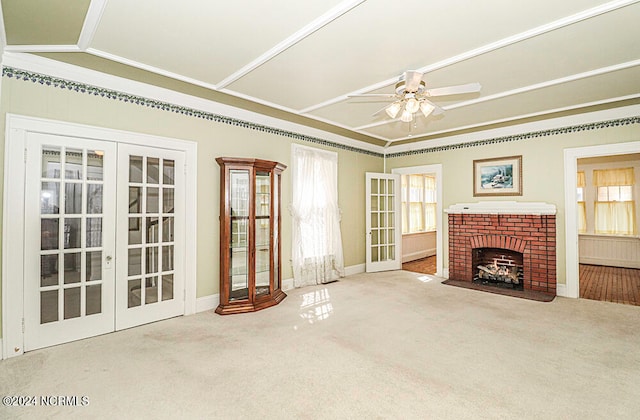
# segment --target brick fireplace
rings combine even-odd
[[[556,207],[545,203],[497,202],[481,202],[453,205],[444,211],[448,213],[449,241],[449,279],[454,280],[488,284],[556,296]],[[483,282],[482,277],[493,280]]]

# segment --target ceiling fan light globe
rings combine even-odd
[[[411,122],[413,119],[413,113],[409,112],[406,108],[402,113],[400,119],[401,121],[406,122]]]
[[[401,108],[401,103],[399,102],[394,102],[387,107],[386,106],[385,111],[390,118],[396,118]]]
[[[415,98],[411,98],[407,101],[405,109],[410,112],[413,113],[417,112],[420,106],[420,103]]]
[[[431,104],[427,102],[422,102],[420,105],[420,109],[424,116],[426,117],[429,116],[434,110],[435,108],[436,107]]]

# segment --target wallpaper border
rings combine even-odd
[[[320,145],[368,155],[383,158],[385,154],[329,141],[321,138],[298,133],[221,115],[196,109],[173,104],[166,102],[129,94],[110,89],[103,88],[87,84],[50,76],[44,74],[28,71],[7,66],[3,66],[1,76],[15,79],[73,91],[148,107],[211,121],[281,136]]]
[[[386,157],[391,158],[438,152],[459,149],[502,143],[524,140],[541,137],[585,131],[601,129],[611,127],[628,125],[640,123],[640,116],[636,116],[591,123],[582,124],[558,128],[537,131],[519,134],[498,137],[468,142],[437,146],[387,154]]]

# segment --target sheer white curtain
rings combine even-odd
[[[293,194],[291,210],[293,220],[292,243],[292,258],[295,288],[329,282],[344,276],[344,266],[340,225],[340,210],[338,204],[337,181],[337,153],[301,146],[294,144],[292,148]]]

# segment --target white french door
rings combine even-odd
[[[400,176],[396,174],[372,173],[366,172],[366,181],[366,272],[372,272],[401,269],[401,225]]]
[[[185,180],[183,152],[129,145],[120,145],[118,151],[118,231],[116,298],[117,311],[116,328],[121,329],[184,314],[184,226],[185,222],[184,189]]]
[[[26,351],[80,339],[184,314],[185,185],[184,152],[131,145],[114,142],[28,132],[25,189],[24,330],[24,347]]]
[[[29,133],[26,168],[25,202],[26,222],[25,227],[24,312],[25,349],[30,350],[114,331],[114,307],[115,203],[116,147],[115,143],[35,133]]]

